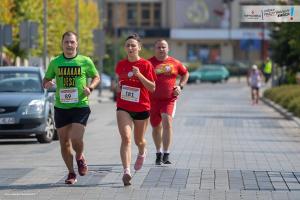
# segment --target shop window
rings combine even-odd
[[[204,64],[209,63],[219,63],[220,61],[220,46],[218,45],[205,45],[193,44],[189,44],[187,47],[187,60],[190,62],[200,62]]]

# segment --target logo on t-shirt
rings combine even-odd
[[[156,74],[161,74],[168,75],[175,74],[175,69],[173,65],[171,64],[162,64],[158,65],[155,69]]]
[[[81,76],[81,67],[79,66],[59,66],[58,71],[58,75],[59,77],[63,77],[63,81],[64,87],[76,87],[75,80],[75,78]]]

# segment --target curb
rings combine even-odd
[[[300,118],[295,116],[295,115],[287,110],[281,106],[277,104],[270,100],[263,97],[261,97],[261,100],[266,104],[274,109],[287,119],[289,120],[293,120],[298,126],[299,128],[300,126]]]

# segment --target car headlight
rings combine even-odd
[[[27,105],[22,113],[22,115],[28,115],[37,114],[41,114],[43,112],[44,106],[44,101],[40,100],[31,100],[31,102]]]

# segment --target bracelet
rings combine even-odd
[[[88,87],[91,93],[94,89],[92,87]]]

